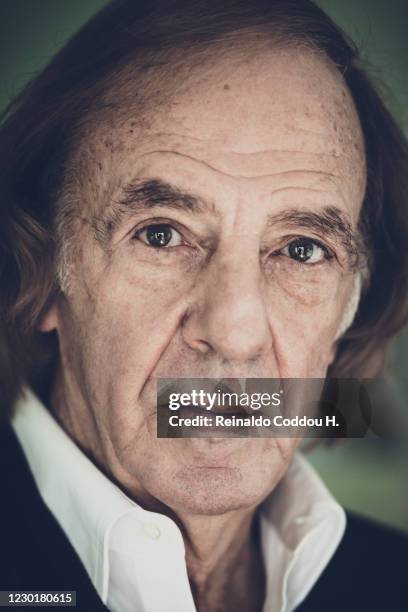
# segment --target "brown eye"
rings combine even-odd
[[[181,235],[169,224],[153,224],[146,227],[137,234],[137,237],[145,243],[154,248],[163,248],[181,245],[182,241]]]
[[[281,250],[283,255],[287,256],[300,263],[311,264],[318,263],[327,257],[327,252],[325,252],[324,248],[311,239],[303,238],[294,240]]]

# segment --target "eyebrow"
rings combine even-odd
[[[120,225],[124,218],[134,213],[160,206],[175,210],[187,211],[193,213],[214,212],[214,206],[198,196],[191,193],[186,193],[170,183],[156,178],[150,179],[137,179],[130,182],[123,188],[120,198],[109,203],[99,219],[95,218],[92,223],[96,238],[105,247],[110,241],[115,231]],[[360,255],[365,252],[363,239],[359,230],[354,230],[347,215],[336,206],[326,206],[318,211],[303,210],[296,208],[281,212],[269,214],[267,218],[267,226],[283,225],[295,229],[308,229],[315,233],[322,234],[340,243],[347,253],[350,264],[353,268],[358,265]]]
[[[136,180],[129,183],[123,188],[120,198],[109,203],[101,218],[95,218],[92,223],[97,240],[105,245],[110,241],[115,231],[120,225],[124,218],[136,212],[160,206],[175,210],[179,210],[194,213],[202,213],[210,209],[208,202],[193,194],[183,192],[175,186],[160,179],[149,179],[147,180]]]
[[[281,224],[296,229],[300,227],[307,230],[308,229],[315,233],[319,233],[340,243],[347,253],[349,258],[350,264],[354,267],[358,265],[359,261],[359,256],[365,253],[364,242],[361,233],[358,229],[354,230],[348,217],[345,213],[335,206],[326,206],[318,211],[307,211],[299,209],[293,209],[274,214],[268,216],[268,225],[272,225]]]

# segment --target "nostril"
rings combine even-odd
[[[207,342],[207,341],[199,339],[195,339],[197,340],[193,340],[190,344],[191,348],[200,352],[204,354],[210,352],[212,349],[211,345]]]
[[[200,333],[201,326],[194,323],[195,316],[193,312],[185,312],[180,319],[180,327],[185,341],[190,348],[204,354],[209,352],[212,350],[212,346],[208,341],[201,337],[204,334]]]

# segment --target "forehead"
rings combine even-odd
[[[359,124],[349,92],[340,74],[323,56],[306,49],[277,49],[252,52],[246,60],[230,55],[220,60],[219,64],[201,72],[194,73],[156,117],[156,127],[172,123],[183,128],[183,134],[220,144],[227,150],[243,154],[288,148],[294,151],[340,155],[359,146]],[[328,134],[331,138],[327,144]]]
[[[235,178],[259,178],[273,176],[275,172],[309,171],[337,178],[344,183],[349,197],[361,201],[365,185],[364,145],[359,122],[351,96],[339,72],[319,53],[303,48],[253,50],[239,53],[230,52],[193,70],[182,78],[175,75],[158,84],[159,92],[151,109],[145,106],[142,115],[138,109],[125,109],[126,120],[119,121],[114,112],[99,124],[84,148],[88,150],[87,185],[96,185],[107,194],[116,189],[121,182],[151,166],[151,172],[169,171],[169,164],[177,171],[184,167],[187,173],[193,161],[200,163],[204,170]],[[111,93],[120,104],[120,91],[113,88]]]

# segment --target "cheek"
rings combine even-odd
[[[267,276],[275,291],[279,291],[283,299],[288,304],[298,305],[302,307],[306,310],[319,307],[325,305],[338,290],[342,283],[343,276],[335,265],[328,262],[320,265],[316,265],[298,264],[285,257],[270,263],[266,271]]]
[[[111,336],[114,343],[119,339],[122,346],[134,345],[140,356],[147,350],[151,342],[155,342],[160,334],[168,335],[174,327],[175,321],[181,312],[182,304],[194,284],[195,277],[185,266],[175,265],[157,265],[133,259],[127,255],[118,257],[105,269],[97,286],[94,290],[95,310],[92,317],[99,334]]]
[[[299,377],[324,377],[333,356],[333,350],[354,282],[354,276],[341,274],[334,270],[327,270],[323,272],[307,272],[303,277],[294,275],[284,275],[280,269],[274,276],[268,287],[268,311],[275,342],[274,345],[281,376],[290,378]]]
[[[89,384],[102,402],[121,402],[121,414],[132,409],[142,387],[176,332],[184,310],[184,302],[194,281],[188,274],[183,275],[169,266],[161,270],[135,262],[128,258],[118,258],[107,266],[94,282],[90,283],[75,307],[77,324],[71,338],[77,345],[77,353],[83,356],[83,368],[89,380]]]

